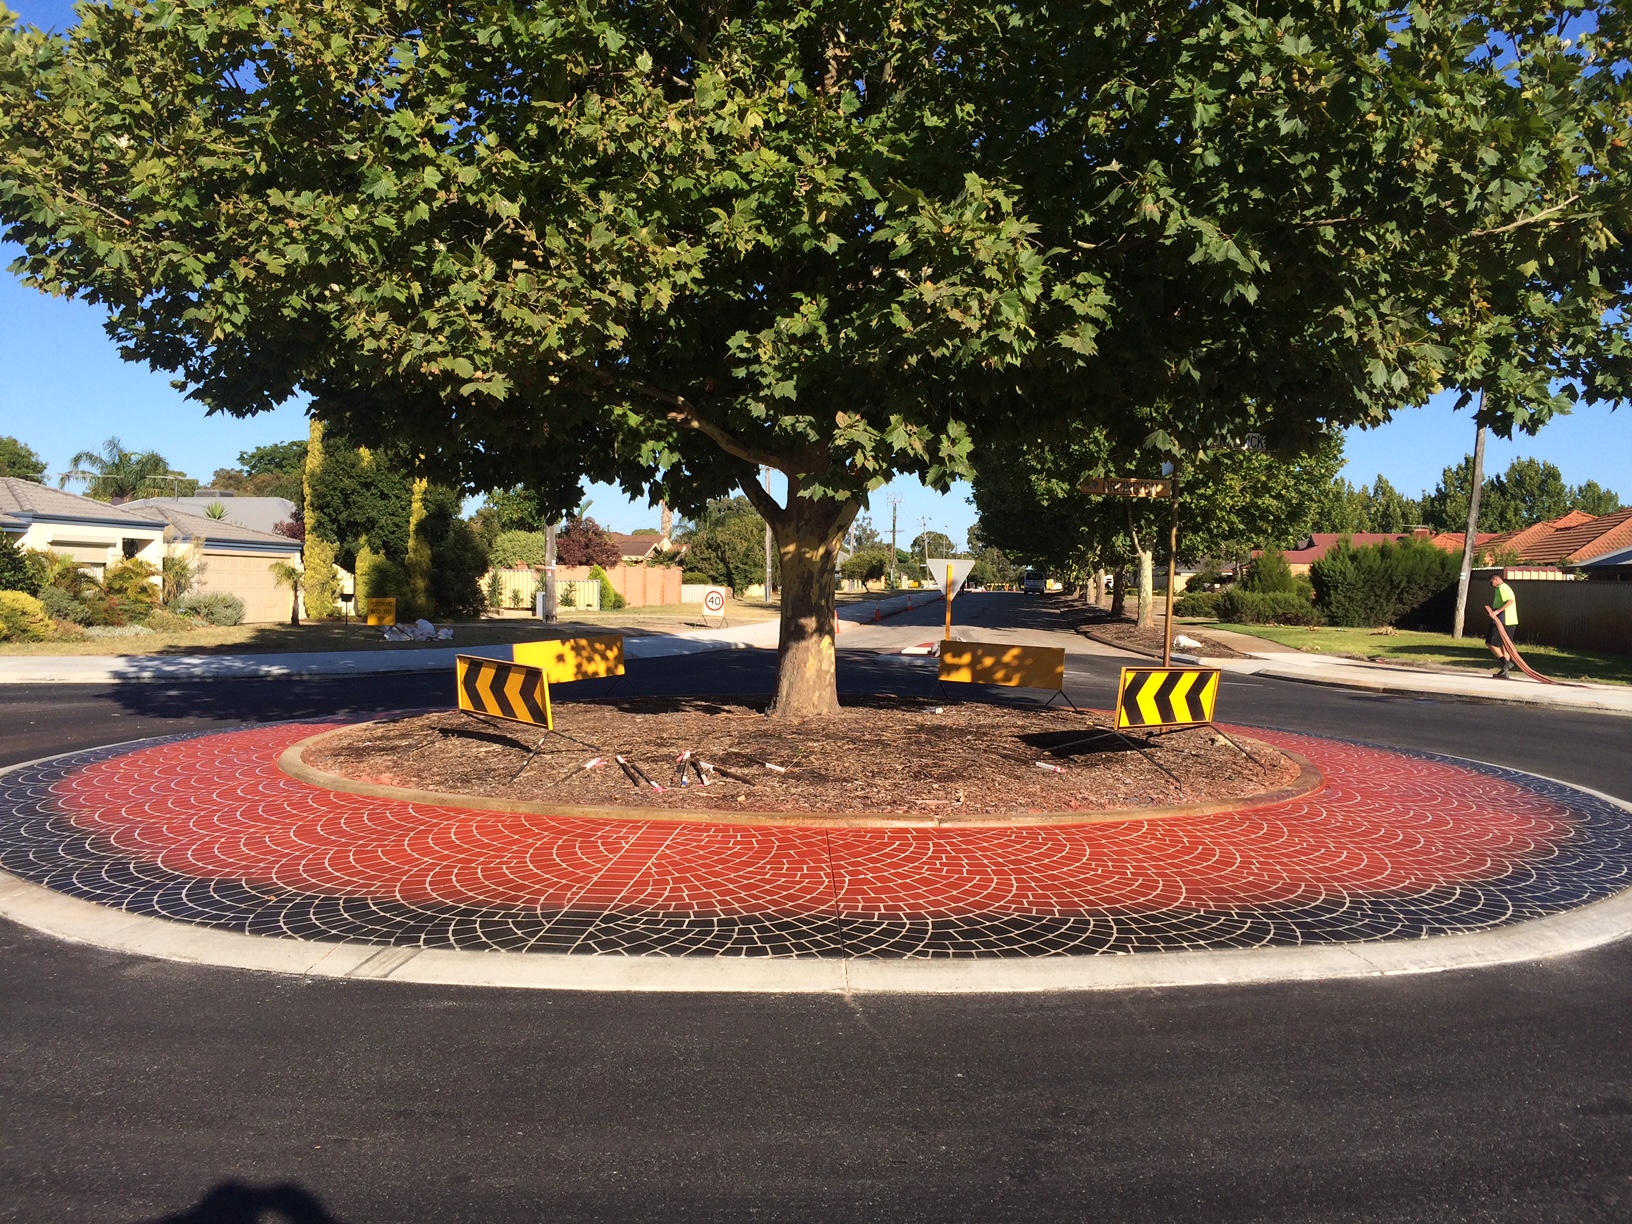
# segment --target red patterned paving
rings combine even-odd
[[[531,905],[544,908],[706,916],[833,914],[895,920],[945,917],[1237,909],[1421,890],[1494,879],[1549,853],[1571,826],[1572,814],[1553,799],[1510,781],[1447,763],[1294,735],[1253,733],[1314,759],[1329,783],[1317,795],[1244,813],[1014,829],[839,829],[622,821],[475,811],[321,791],[287,777],[275,765],[283,748],[325,727],[282,725],[159,744],[85,767],[55,784],[56,800],[77,826],[107,835],[125,854],[195,878],[247,880],[266,889],[396,899],[408,904]]]

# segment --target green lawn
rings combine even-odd
[[[1467,638],[1457,641],[1446,634],[1400,631],[1395,635],[1382,635],[1363,629],[1220,624],[1219,628],[1270,640],[1310,653],[1411,665],[1494,671],[1496,663],[1481,639]],[[1632,685],[1632,656],[1601,653],[1521,644],[1520,649],[1526,661],[1543,675],[1562,680],[1584,680]]]
[[[263,624],[154,633],[131,638],[27,643],[0,643],[0,656],[92,656],[280,653],[346,650],[407,650],[454,646],[486,646],[551,637],[610,632],[645,633],[672,633],[700,627],[704,624],[701,604],[640,607],[604,612],[563,609],[562,620],[548,629],[532,617],[486,618],[476,621],[437,623],[455,629],[454,642],[390,643],[383,641],[380,630],[353,623]],[[732,625],[775,618],[779,613],[778,605],[731,599],[725,613]]]

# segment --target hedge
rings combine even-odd
[[[1225,622],[1247,624],[1317,625],[1325,623],[1321,611],[1304,596],[1296,592],[1257,592],[1231,590],[1221,593],[1218,602],[1218,618]]]
[[[1457,580],[1460,566],[1460,555],[1438,548],[1426,539],[1413,538],[1356,548],[1345,538],[1310,568],[1319,607],[1331,625],[1351,627],[1380,627],[1420,618],[1419,610]]]

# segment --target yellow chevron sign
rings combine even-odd
[[[1056,690],[1063,689],[1065,651],[1061,648],[971,643],[947,640],[941,643],[939,677],[942,682],[959,682],[1011,687],[1029,687]]]
[[[550,684],[558,684],[625,674],[624,640],[621,635],[604,636],[521,643],[512,648],[512,658],[515,663],[543,670]]]
[[[1116,726],[1118,730],[1147,727],[1177,727],[1207,724],[1213,722],[1221,674],[1219,669],[1197,668],[1157,668],[1122,668],[1116,708]]]
[[[553,712],[551,707],[548,678],[542,669],[478,656],[458,655],[456,659],[456,684],[458,709],[538,726],[553,731]]]

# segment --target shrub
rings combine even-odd
[[[244,604],[238,597],[224,593],[190,595],[178,600],[171,610],[178,614],[201,618],[218,627],[231,627],[241,623],[244,613]]]
[[[546,563],[547,547],[547,537],[545,532],[513,530],[498,533],[489,549],[489,563],[496,568],[506,568],[522,565],[542,565]]]
[[[1294,593],[1297,589],[1297,583],[1288,563],[1279,548],[1269,548],[1250,563],[1240,584],[1241,590],[1260,594],[1275,593]]]
[[[476,617],[481,615],[485,603],[480,581],[489,564],[488,552],[474,529],[463,519],[453,519],[446,532],[433,546],[434,567],[431,576],[431,588],[438,617]]]
[[[1218,616],[1221,621],[1243,624],[1316,625],[1324,623],[1321,611],[1304,596],[1296,592],[1255,592],[1240,590],[1222,592],[1218,597]]]
[[[91,609],[81,600],[60,587],[48,585],[40,588],[37,596],[49,616],[58,621],[62,621],[82,626],[91,622]]]
[[[1200,617],[1214,617],[1218,616],[1221,593],[1208,591],[1186,591],[1176,600],[1174,610],[1176,615]]]
[[[161,592],[152,580],[162,574],[158,567],[139,559],[126,559],[108,568],[102,582],[102,589],[108,596],[122,599],[128,605],[127,619],[144,619],[149,610],[158,606]]]
[[[1207,561],[1190,578],[1185,589],[1187,593],[1203,593],[1212,591],[1228,582],[1228,576],[1211,561]]]
[[[1329,624],[1353,627],[1374,627],[1394,624],[1417,615],[1420,608],[1456,581],[1461,563],[1458,555],[1438,548],[1425,539],[1409,538],[1355,549],[1346,537],[1310,569],[1318,602]]]
[[[158,608],[148,615],[146,624],[149,629],[159,632],[169,632],[188,631],[198,627],[199,622],[191,617],[181,615],[166,608]]]
[[[371,550],[366,543],[358,552],[356,562],[356,605],[362,610],[369,598],[405,598],[407,591],[407,575],[403,566]]]
[[[7,535],[0,533],[0,590],[15,591],[32,595],[37,593],[40,585],[40,578],[35,566],[31,565],[28,555]]]
[[[588,576],[590,580],[599,580],[601,587],[601,606],[603,610],[620,610],[626,607],[626,599],[615,591],[604,569],[599,565],[593,565]]]
[[[0,592],[0,641],[29,642],[48,640],[54,634],[55,626],[38,598],[20,591],[4,590]]]
[[[686,584],[708,584],[711,580],[706,572],[689,570],[683,572],[682,581]]]

